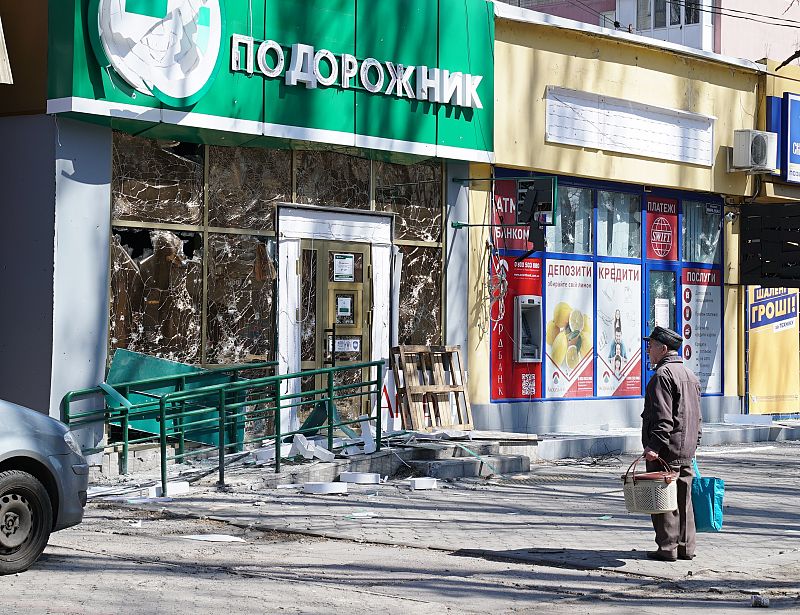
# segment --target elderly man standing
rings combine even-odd
[[[692,560],[695,555],[695,525],[691,499],[691,487],[693,476],[691,464],[701,436],[700,384],[694,373],[686,367],[678,351],[683,341],[682,337],[671,329],[655,327],[649,337],[643,338],[647,341],[649,360],[655,371],[646,388],[642,418],[642,442],[649,472],[663,469],[658,459],[662,460],[680,474],[677,482],[678,496],[678,511],[651,515],[658,549],[647,553],[650,559],[672,562],[678,559]]]

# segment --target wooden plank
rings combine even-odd
[[[405,428],[427,431],[443,428],[465,430],[472,430],[472,418],[468,395],[464,383],[460,350],[460,346],[406,346],[394,347],[390,353],[395,367],[395,381],[401,406],[401,413]],[[430,424],[425,416],[426,406],[429,410]]]
[[[435,384],[433,385],[425,385],[408,387],[409,392],[413,394],[438,394],[436,395],[449,394],[455,392],[462,391],[463,387],[452,385],[441,385]]]

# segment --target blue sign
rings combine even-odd
[[[786,147],[785,151],[786,169],[786,182],[800,183],[800,95],[786,93],[784,96],[786,119]]]

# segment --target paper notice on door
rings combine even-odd
[[[666,328],[670,328],[670,300],[666,298],[655,298],[654,303],[654,310],[655,326],[660,326]]]
[[[333,282],[354,282],[354,268],[355,258],[353,254],[346,254],[334,253],[333,274]]]
[[[335,344],[335,352],[360,352],[360,345],[361,341],[357,338],[344,338],[346,339],[337,338]]]
[[[348,316],[352,315],[352,297],[348,296],[337,296],[337,316],[341,317]]]

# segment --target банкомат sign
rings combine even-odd
[[[100,116],[117,128],[156,138],[181,138],[187,135],[210,143],[268,145],[275,138],[311,141],[455,159],[491,161],[493,148],[494,69],[493,65],[494,21],[491,3],[480,0],[385,0],[370,2],[315,0],[258,0],[246,3],[229,0],[66,0],[50,3],[50,23],[48,112]]]

